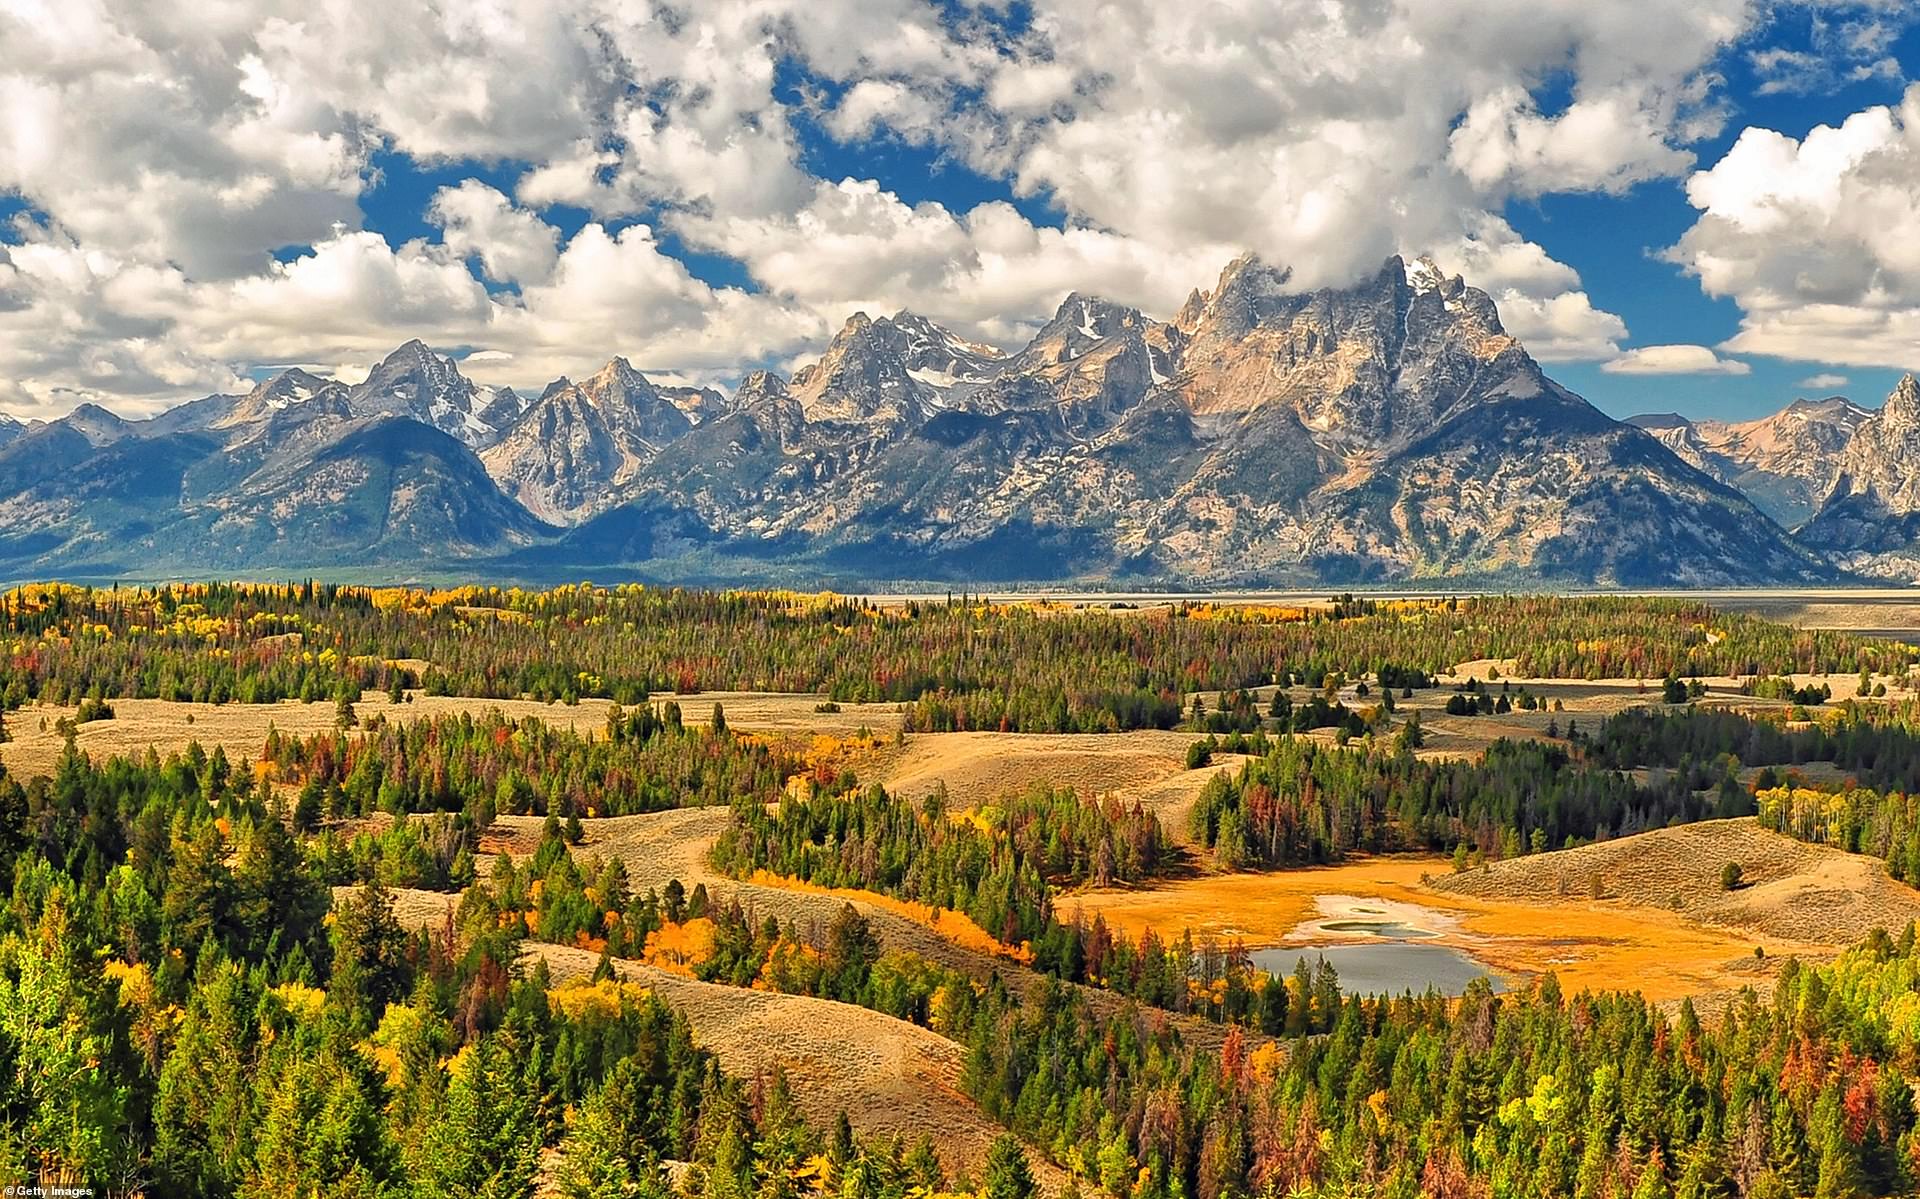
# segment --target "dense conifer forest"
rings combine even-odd
[[[0,920],[0,1171],[113,1194],[286,1196],[530,1195],[545,1150],[558,1193],[571,1196],[667,1195],[666,1162],[693,1163],[708,1194],[747,1196],[763,1178],[838,1178],[851,1194],[880,1199],[945,1188],[939,1163],[924,1145],[866,1144],[803,1126],[782,1078],[729,1079],[693,1040],[685,1021],[643,988],[606,978],[558,987],[519,966],[523,935],[566,938],[565,896],[547,898],[551,922],[531,928],[496,917],[518,888],[513,870],[469,890],[449,928],[407,933],[393,916],[391,893],[377,883],[333,896],[314,848],[291,835],[289,813],[219,757],[192,754],[96,767],[70,754],[55,777],[22,784],[0,773],[0,862],[12,896]]]

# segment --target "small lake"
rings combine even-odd
[[[1476,959],[1457,949],[1397,939],[1384,939],[1376,943],[1270,948],[1251,952],[1252,965],[1281,977],[1291,976],[1299,960],[1304,958],[1311,970],[1322,957],[1337,971],[1341,990],[1346,993],[1399,995],[1407,990],[1419,995],[1431,988],[1447,996],[1460,996],[1474,979],[1489,975],[1495,991],[1505,990],[1503,982]]]

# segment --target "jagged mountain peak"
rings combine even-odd
[[[625,356],[615,355],[592,377],[597,380],[634,380],[645,381],[645,375],[634,368]]]
[[[291,367],[259,383],[243,398],[260,401],[273,407],[282,407],[306,401],[321,391],[341,388],[340,384],[317,376],[299,367]]]
[[[692,426],[692,421],[623,358],[618,357],[580,383],[559,379],[508,426],[498,441],[482,450],[481,461],[500,488],[542,519],[563,524],[575,523],[616,502],[618,489]]]
[[[900,428],[918,422],[934,392],[913,378],[897,338],[862,312],[855,312],[836,335],[820,360],[797,371],[786,387],[810,422],[837,422]]]
[[[1070,292],[1058,307],[1050,324],[1070,326],[1084,339],[1097,340],[1117,335],[1141,323],[1144,319],[1138,309],[1097,296],[1076,292]]]
[[[658,403],[671,406],[692,424],[698,424],[724,412],[727,406],[726,397],[712,388],[657,383],[623,356],[615,356],[599,370],[578,385],[582,391],[598,402],[650,408]]]
[[[256,384],[255,390],[270,392],[311,391],[329,385],[330,381],[322,378],[297,365],[284,369]]]
[[[823,359],[834,354],[838,348],[843,354],[847,348],[869,338],[873,331],[876,322],[863,310],[857,310],[848,316],[840,328],[829,341],[827,349],[823,354]]]
[[[915,381],[932,389],[940,398],[996,377],[1005,366],[1007,355],[998,348],[964,338],[929,318],[905,309],[893,315],[873,322],[873,333],[887,341]]]
[[[1920,467],[1920,385],[1910,373],[1900,379],[1880,408],[1860,418],[1838,462],[1831,489],[1818,512],[1803,531],[1810,541],[1838,554],[1850,566],[1863,572],[1913,579],[1920,571]]]
[[[830,371],[841,362],[858,355],[868,355],[884,351],[886,343],[874,335],[875,322],[863,311],[857,311],[849,316],[831,340],[819,361],[795,372],[793,381],[797,386],[805,375],[809,377],[823,370]]]
[[[1681,459],[1747,495],[1767,514],[1790,528],[1808,520],[1832,488],[1843,457],[1868,413],[1839,396],[1822,399],[1798,398],[1777,411],[1751,420],[1733,422],[1712,419],[1690,420],[1676,414],[1634,416],[1629,422],[1648,431]]]
[[[1183,330],[1192,328],[1198,321],[1210,296],[1209,292],[1196,287],[1191,289],[1187,297],[1173,318],[1172,323],[1175,328]]]
[[[749,372],[736,390],[734,398],[736,406],[744,406],[758,400],[787,394],[787,380],[775,371],[762,369]]]
[[[1215,289],[1184,309],[1176,327],[1184,337],[1179,385],[1194,413],[1220,419],[1276,405],[1294,414],[1324,450],[1342,458],[1376,453],[1419,436],[1462,405],[1545,396],[1565,401],[1519,344],[1504,333],[1490,298],[1428,263],[1411,268],[1397,255],[1362,280],[1346,286],[1300,290],[1290,286],[1290,274],[1245,254],[1225,268]]]
[[[991,361],[1007,358],[1006,352],[994,346],[962,337],[949,328],[922,314],[904,309],[877,322],[905,336],[910,344],[982,361]]]
[[[1843,396],[1835,395],[1822,398],[1797,397],[1784,409],[1784,414],[1802,419],[1819,418],[1838,419],[1856,423],[1871,413]]]
[[[1175,323],[1189,337],[1237,339],[1275,318],[1303,307],[1316,297],[1339,296],[1350,298],[1368,289],[1366,285],[1403,274],[1399,259],[1389,259],[1373,278],[1346,289],[1303,290],[1292,285],[1292,269],[1273,266],[1249,251],[1227,263],[1211,291],[1195,292]]]
[[[1005,353],[995,347],[961,337],[946,326],[927,316],[909,309],[902,309],[878,322],[910,334],[939,340],[964,349],[982,357],[1005,357]]]
[[[593,375],[578,384],[582,392],[601,404],[663,404],[658,391],[642,373],[634,369],[624,357],[615,357]]]
[[[1008,369],[1015,372],[1041,369],[1080,358],[1103,343],[1115,338],[1138,339],[1152,323],[1137,309],[1102,298],[1075,291],[1068,294],[1060,303],[1053,316],[1011,362]]]
[[[1193,333],[1209,318],[1218,323],[1230,313],[1238,318],[1234,323],[1250,325],[1256,322],[1252,310],[1259,301],[1290,293],[1291,269],[1273,267],[1250,251],[1236,257],[1223,268],[1213,288],[1206,291],[1194,290],[1175,323],[1185,332]]]
[[[403,343],[383,357],[370,371],[367,379],[358,385],[359,389],[425,384],[437,385],[447,381],[464,379],[452,358],[438,355],[422,340],[414,338]]]
[[[68,413],[66,419],[76,423],[89,423],[116,424],[125,423],[123,419],[98,403],[87,401],[78,405]]]
[[[1920,384],[1912,372],[1902,375],[1881,409],[1886,421],[1904,428],[1920,425]]]
[[[1245,251],[1233,258],[1223,269],[1211,294],[1218,295],[1236,287],[1267,289],[1285,289],[1291,282],[1292,268],[1270,264],[1254,251]]]
[[[511,388],[480,388],[466,377],[452,358],[438,354],[416,337],[402,344],[374,366],[365,380],[348,390],[348,401],[357,415],[404,416],[449,434],[471,448],[490,445],[528,406]]]
[[[1420,255],[1410,259],[1395,256],[1389,263],[1397,262],[1401,269],[1402,278],[1408,287],[1417,292],[1435,291],[1443,293],[1456,292],[1465,286],[1461,276],[1448,276],[1430,256]]]
[[[227,413],[212,423],[211,428],[218,430],[247,428],[267,420],[285,410],[307,404],[317,397],[326,394],[344,394],[346,389],[336,382],[319,377],[299,367],[291,367],[263,380],[236,401]]]
[[[1429,256],[1390,255],[1377,269],[1347,284],[1305,288],[1295,286],[1292,269],[1271,265],[1257,255],[1245,252],[1226,265],[1212,291],[1193,290],[1172,323],[1185,332],[1195,333],[1207,319],[1234,329],[1250,328],[1308,305],[1343,305],[1404,303],[1431,295],[1438,298],[1447,312],[1472,318],[1495,332],[1500,332],[1497,313],[1489,297],[1469,285],[1460,274],[1449,275]]]
[[[851,314],[818,359],[790,378],[755,370],[727,398],[709,389],[661,386],[617,355],[582,379],[558,378],[529,405],[509,389],[475,386],[455,360],[412,338],[351,387],[283,375],[281,397],[321,385],[224,444],[181,422],[164,436],[186,465],[177,512],[91,512],[89,517],[201,568],[299,555],[310,524],[343,556],[311,566],[482,556],[525,545],[529,565],[619,567],[675,557],[723,571],[828,570],[844,578],[1180,579],[1213,584],[1487,577],[1503,572],[1629,585],[1805,579],[1813,559],[1733,492],[1551,382],[1502,329],[1489,298],[1426,260],[1393,258],[1346,287],[1300,288],[1289,271],[1243,254],[1188,299],[1171,325],[1083,290],[1068,293],[1028,346],[1011,355],[961,336],[919,313]],[[72,470],[109,456],[64,426],[41,452],[0,454],[0,522],[36,534],[64,526],[28,523]],[[616,553],[604,530],[647,530]],[[46,563],[93,561],[78,541]],[[1884,427],[1918,396],[1864,421]],[[230,411],[237,397],[212,397],[205,411]],[[1823,428],[1813,409],[1787,424]],[[43,471],[19,459],[63,457]],[[564,536],[529,515],[581,530]],[[164,541],[189,526],[198,540]]]
[[[79,433],[95,446],[103,445],[119,439],[127,434],[129,422],[107,409],[95,403],[85,402],[76,407],[58,422]]]

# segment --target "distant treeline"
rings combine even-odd
[[[1079,731],[1171,726],[1191,692],[1254,688],[1285,678],[1388,676],[1403,686],[1467,660],[1515,658],[1522,674],[1585,678],[1905,669],[1912,655],[1903,647],[1833,632],[1796,630],[1687,601],[1615,597],[1353,602],[1328,610],[1241,608],[1191,604],[1154,612],[1071,611],[967,600],[885,606],[833,596],[572,586],[537,593],[476,587],[440,593],[305,585],[182,585],[149,590],[36,585],[0,596],[0,705],[143,697],[214,702],[352,698],[364,689],[565,701],[598,696],[634,706],[653,696],[726,688],[818,693],[838,702],[909,703],[913,728]]]

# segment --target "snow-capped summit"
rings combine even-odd
[[[1819,577],[1826,564],[1723,482],[1681,460],[1647,432],[1612,420],[1549,378],[1502,325],[1491,298],[1425,260],[1392,258],[1344,287],[1300,288],[1286,270],[1242,255],[1165,324],[1124,305],[1074,291],[1016,354],[975,343],[915,313],[849,318],[819,359],[787,379],[750,372],[732,394],[660,387],[620,357],[580,379],[559,378],[528,405],[513,390],[477,388],[453,361],[415,340],[398,348],[350,390],[289,371],[241,396],[210,396],[181,419],[127,426],[85,409],[0,450],[0,515],[14,531],[38,534],[35,567],[92,562],[110,539],[154,547],[155,561],[237,569],[524,554],[542,570],[701,559],[707,569],[827,571],[841,578],[1177,579],[1216,584],[1511,576],[1633,586],[1792,581]],[[1835,513],[1884,541],[1886,507],[1920,498],[1905,466],[1920,457],[1920,386],[1907,381],[1881,412],[1789,410],[1774,437],[1783,453],[1856,422],[1855,447],[1886,442],[1874,460],[1855,454],[1865,502]],[[142,463],[140,506],[101,501],[72,479],[118,480],[136,454]],[[206,436],[213,421],[246,410],[269,414],[223,438]]]
[[[965,339],[923,316],[905,310],[874,323],[876,332],[890,341],[911,377],[943,394],[958,386],[981,384],[993,378],[1005,364],[1007,356],[997,348]]]
[[[915,379],[901,353],[903,339],[892,325],[874,321],[863,312],[856,313],[845,323],[820,360],[794,373],[788,388],[809,422],[834,422],[872,426],[877,435],[918,423],[935,397],[932,387]]]
[[[1139,337],[1151,322],[1136,309],[1074,291],[1062,301],[1052,317],[1014,358],[1009,369],[1028,370],[1069,361],[1087,354],[1102,343],[1117,337]]]
[[[463,375],[452,359],[435,354],[416,338],[401,345],[371,371],[366,380],[350,389],[348,401],[357,414],[405,416],[445,432],[472,448],[491,444],[527,406],[510,388],[479,388]]]
[[[306,403],[324,392],[345,391],[344,386],[295,367],[283,371],[263,381],[245,395],[240,397],[226,414],[212,423],[211,428],[222,429],[251,425],[266,419],[275,413]]]

